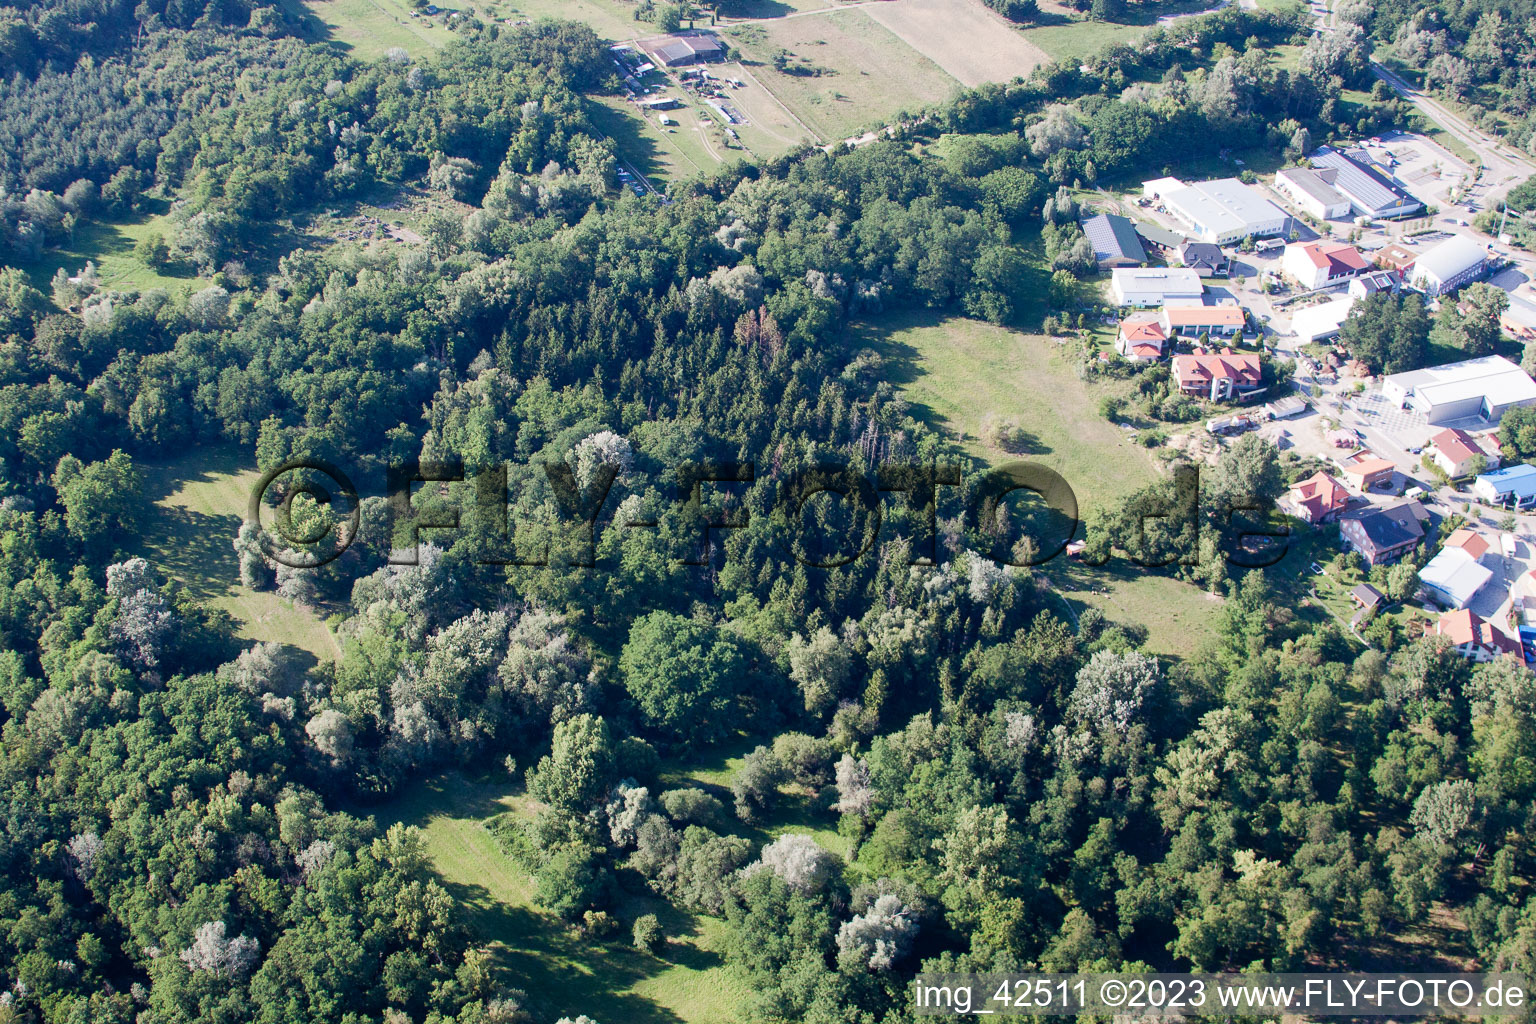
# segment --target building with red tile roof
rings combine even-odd
[[[1143,362],[1156,361],[1162,357],[1168,337],[1156,313],[1133,313],[1120,322],[1116,345],[1117,352],[1128,360]]]
[[[1497,629],[1469,609],[1460,609],[1444,613],[1436,623],[1435,633],[1448,639],[1462,657],[1478,662],[1485,662],[1501,655],[1522,658],[1520,644]]]
[[[1311,242],[1295,242],[1287,245],[1281,260],[1281,269],[1305,288],[1314,289],[1347,280],[1370,269],[1370,262],[1351,244],[1332,240],[1323,239]]]
[[[1199,352],[1175,355],[1172,360],[1172,375],[1181,392],[1218,401],[1240,397],[1261,387],[1260,357],[1253,354],[1234,354],[1230,349],[1224,348],[1218,353]]]
[[[1344,485],[1325,472],[1319,471],[1312,476],[1293,485],[1280,501],[1281,509],[1311,524],[1327,522],[1346,508],[1350,496]]]

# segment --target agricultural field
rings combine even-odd
[[[974,0],[894,0],[867,8],[872,18],[969,88],[987,82],[1005,82],[1021,76],[1027,77],[1035,66],[1049,62],[1050,55],[1006,21]]]
[[[255,640],[291,644],[326,662],[340,657],[340,649],[332,633],[314,612],[268,591],[254,591],[240,584],[238,560],[231,544],[242,522],[250,493],[261,474],[249,463],[249,456],[232,448],[196,449],[191,455],[167,464],[140,464],[148,504],[136,553],[148,560],[161,572],[176,578],[204,603],[230,613],[238,623],[238,635]]]
[[[848,137],[903,110],[915,109],[947,99],[958,88],[954,77],[877,23],[866,8],[812,16],[791,17],[728,28],[724,34],[747,60],[754,78],[774,94],[801,124],[828,143]],[[785,73],[772,68],[772,56],[781,49],[792,55],[788,66],[800,73]]]

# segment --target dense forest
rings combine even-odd
[[[926,307],[1014,325],[1038,314],[1054,273],[1084,273],[1064,226],[1044,267],[1032,245],[1072,200],[1064,187],[1178,163],[1210,138],[1290,149],[1404,116],[1385,96],[1342,114],[1358,53],[1311,50],[1312,74],[1280,69],[1265,47],[1307,38],[1301,16],[1225,10],[1009,85],[976,88],[874,145],[744,164],[673,187],[667,204],[616,190],[613,145],[589,123],[585,95],[613,87],[604,45],[586,27],[554,23],[469,30],[426,65],[392,57],[369,65],[296,39],[270,7],[56,3],[0,8],[0,46],[15,74],[0,87],[0,200],[12,263],[24,261],[85,216],[112,217],[152,194],[174,204],[171,249],[214,281],[187,296],[103,289],[85,273],[45,294],[12,266],[0,280],[0,1021],[544,1022],[551,1016],[495,971],[410,829],[377,827],[370,809],[432,771],[508,766],[539,808],[497,835],[533,877],[539,905],[594,933],[627,885],[729,923],[729,962],[751,981],[761,1019],[825,1022],[909,1020],[905,979],[921,965],[950,969],[1365,967],[1447,906],[1465,923],[1471,956],[1531,971],[1536,676],[1508,662],[1473,668],[1432,638],[1361,654],[1338,630],[1299,621],[1268,574],[1230,566],[1216,529],[1242,499],[1273,500],[1284,478],[1273,450],[1245,442],[1216,467],[1185,535],[1136,538],[1137,513],[1168,496],[1160,483],[1120,510],[1088,510],[1089,558],[1201,554],[1198,566],[1167,569],[1226,598],[1200,653],[1172,664],[1144,652],[1141,632],[1090,612],[1069,623],[1030,563],[1039,547],[982,496],[974,464],[954,488],[931,483],[960,453],[907,408],[876,352],[851,345],[847,325],[878,311]],[[363,484],[355,543],[322,569],[274,567],[249,529],[233,538],[244,583],[331,611],[342,657],[304,668],[278,644],[250,644],[156,565],[127,555],[143,514],[140,463],[208,444],[237,444],[264,470],[298,459],[335,462]],[[414,245],[297,247],[264,265],[244,262],[253,244],[313,205],[408,181],[454,199]],[[504,471],[512,524],[468,515],[456,532],[424,529],[476,501],[474,479],[424,488],[404,511],[380,497],[387,467],[413,461]],[[755,845],[741,831],[800,786],[859,854],[857,870],[804,835]],[[662,789],[658,765],[744,739],[751,745],[728,803],[698,788]],[[809,501],[791,483],[829,463],[891,491],[878,532],[841,502]],[[679,466],[733,463],[756,470],[680,490]],[[634,942],[655,946],[655,921],[638,920]],[[570,506],[601,508],[589,533]],[[833,558],[867,533],[862,558]],[[415,565],[384,564],[416,542]]]

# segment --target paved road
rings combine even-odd
[[[1474,127],[1453,111],[1416,88],[1395,72],[1373,62],[1372,72],[1400,95],[1407,99],[1438,125],[1473,151],[1484,166],[1484,181],[1492,193],[1501,195],[1511,187],[1536,173],[1536,161]]]
[[[1460,115],[1423,92],[1401,76],[1373,61],[1370,66],[1374,75],[1415,106],[1430,119],[1473,151],[1484,166],[1483,181],[1490,191],[1489,201],[1536,173],[1536,160],[1515,150],[1473,126]],[[1335,31],[1332,2],[1316,8],[1318,29],[1325,34]]]

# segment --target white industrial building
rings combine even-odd
[[[1289,226],[1289,216],[1257,190],[1233,177],[1196,183],[1162,194],[1162,199],[1170,213],[1189,226],[1201,240],[1218,244],[1230,244],[1251,236],[1255,238],[1284,234]]]
[[[1492,571],[1481,564],[1472,554],[1460,547],[1445,547],[1421,569],[1419,576],[1421,586],[1440,603],[1455,610],[1465,608],[1494,575]]]
[[[1297,310],[1292,319],[1292,329],[1301,343],[1308,343],[1331,338],[1339,334],[1342,325],[1355,302],[1355,298],[1347,296],[1318,305]]]
[[[1186,268],[1149,267],[1145,268],[1114,268],[1111,273],[1111,290],[1113,299],[1117,305],[1146,307],[1161,306],[1171,301],[1199,303],[1203,292],[1203,284],[1197,271]]]
[[[1349,216],[1351,209],[1351,201],[1334,187],[1338,171],[1332,168],[1316,169],[1301,167],[1293,167],[1277,171],[1275,178],[1275,185],[1277,189],[1287,195],[1304,211],[1314,217],[1324,220]]]
[[[1450,292],[1480,277],[1487,270],[1488,252],[1472,239],[1457,235],[1450,238],[1428,250],[1418,257],[1410,273],[1409,284],[1432,297]]]
[[[1488,422],[1497,421],[1509,407],[1536,404],[1536,382],[1517,365],[1502,356],[1491,355],[1450,364],[1391,375],[1384,379],[1382,390],[1384,398],[1400,407],[1408,407],[1425,414],[1430,424],[1441,424],[1455,420],[1477,417]]]
[[[1332,188],[1349,199],[1354,212],[1372,218],[1395,218],[1408,216],[1423,210],[1423,203],[1413,196],[1394,178],[1377,165],[1364,150],[1337,150],[1324,145],[1309,156],[1314,170],[1320,172],[1333,172]]]

